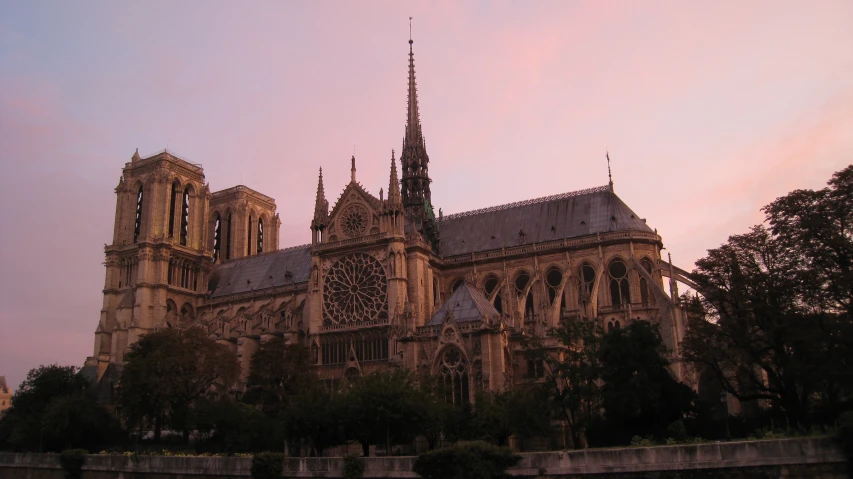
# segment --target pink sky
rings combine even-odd
[[[404,134],[409,15],[414,16],[414,45],[422,122],[431,160],[432,199],[446,214],[606,184],[605,147],[610,150],[616,193],[662,235],[676,263],[687,270],[708,250],[761,220],[760,207],[795,188],[821,188],[832,173],[853,162],[853,1],[810,2],[398,2],[0,2],[0,162],[0,371],[15,388],[30,368],[51,363],[80,365],[91,352],[103,294],[103,244],[111,241],[117,179],[136,147],[143,155],[167,148],[189,161],[202,164],[213,191],[243,183],[275,198],[282,218],[281,247],[308,242],[318,167],[323,166],[327,195],[332,203],[349,180],[349,159],[355,149],[359,181],[375,194],[387,184],[391,148],[399,150]]]

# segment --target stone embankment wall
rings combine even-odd
[[[830,438],[798,438],[792,439],[653,447],[524,453],[520,464],[508,472],[514,475],[526,477],[581,478],[734,478],[743,479],[777,477],[796,478],[839,479],[849,477],[847,460],[839,444]],[[251,458],[142,456],[138,457],[89,455],[84,466],[83,479],[205,479],[250,478]],[[0,479],[63,479],[57,454],[24,454],[0,453]],[[319,478],[342,478],[342,458],[290,458],[285,460],[284,477]],[[411,470],[416,457],[365,458],[366,467],[365,478],[418,478]]]

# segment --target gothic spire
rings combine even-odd
[[[328,203],[325,198],[322,173],[322,168],[319,169],[319,177],[316,197],[314,218],[316,223],[322,223],[328,215]]]
[[[396,166],[395,152],[392,149],[391,168],[388,195],[389,205],[392,206],[401,202],[401,198],[399,182]]]
[[[409,58],[407,120],[401,155],[402,177],[402,199],[407,211],[412,215],[419,216],[424,215],[424,204],[431,204],[430,181],[428,174],[428,166],[429,160],[426,150],[420,121],[414,63],[413,41],[410,37],[409,43],[410,47]]]

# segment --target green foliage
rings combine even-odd
[[[146,423],[154,426],[155,440],[159,442],[161,429],[167,424],[176,430],[183,431],[184,439],[188,438],[192,408],[199,399],[206,396],[213,396],[227,391],[237,378],[239,370],[236,354],[225,346],[218,344],[199,328],[191,328],[185,330],[167,329],[147,334],[129,348],[120,382],[119,402],[129,425],[138,426]]]
[[[428,452],[418,457],[412,470],[425,479],[489,479],[506,477],[505,470],[517,464],[521,460],[521,456],[513,454],[509,448],[497,446],[482,441],[460,442],[450,447]]]
[[[60,464],[63,470],[65,479],[82,479],[82,468],[85,463],[86,456],[89,452],[84,449],[66,449],[60,455]]]
[[[666,437],[673,439],[677,441],[683,440],[687,438],[687,430],[683,421],[681,420],[677,420],[668,425],[665,432]]]
[[[693,393],[689,387],[673,379],[668,369],[669,361],[662,355],[665,351],[657,326],[646,321],[636,320],[625,328],[616,328],[604,336],[601,347],[602,373],[601,377],[604,382],[602,390],[602,403],[608,423],[613,429],[614,436],[625,435],[619,442],[624,443],[633,435],[654,435],[659,437],[664,435],[666,426],[681,420],[692,407]]]
[[[243,399],[246,403],[260,406],[263,411],[272,417],[279,417],[292,396],[317,382],[317,377],[311,363],[309,350],[301,344],[287,345],[282,338],[275,338],[261,344],[258,350],[253,354],[250,364],[246,390]]]
[[[378,370],[352,381],[343,393],[344,408],[347,436],[361,443],[366,457],[369,444],[385,444],[389,446],[395,442],[411,440],[425,421],[427,416],[421,396],[418,390],[415,376],[407,370],[398,369],[390,371]]]
[[[298,443],[303,441],[315,449],[317,456],[322,455],[323,449],[345,443],[346,407],[345,400],[341,391],[329,389],[317,380],[309,383],[295,395],[289,399],[281,413],[280,420],[280,427],[283,436],[292,443]]]
[[[575,445],[582,447],[587,444],[586,431],[591,428],[601,407],[600,381],[602,370],[602,364],[599,352],[603,333],[597,321],[580,319],[562,324],[554,330],[554,335],[564,348],[559,356],[550,354],[544,349],[538,339],[531,339],[526,345],[526,358],[532,360],[541,360],[544,365],[547,393],[549,401],[559,417],[569,426],[567,441],[571,448]]]
[[[235,401],[227,397],[214,399],[202,398],[197,402],[193,412],[193,424],[203,439],[195,446],[200,450],[229,453],[242,453],[266,450],[282,446],[275,434],[275,425],[266,414],[252,406]]]
[[[266,452],[253,455],[251,470],[251,477],[254,479],[280,479],[283,469],[283,465],[284,455],[280,453]]]
[[[509,436],[515,435],[521,438],[529,438],[542,435],[546,435],[551,432],[550,409],[546,390],[538,387],[518,388],[499,393],[488,391],[481,391],[477,393],[475,405],[470,423],[471,431],[469,437],[485,440],[502,446],[507,444]]]
[[[13,406],[5,411],[0,421],[0,447],[24,451],[57,451],[71,447],[96,447],[120,434],[119,427],[105,410],[95,404],[94,399],[87,394],[88,383],[73,366],[50,365],[32,369],[11,400]]]
[[[691,276],[703,294],[701,302],[693,306],[687,335],[684,342],[684,357],[703,371],[710,371],[725,390],[742,401],[767,400],[773,410],[783,412],[792,424],[808,424],[814,420],[829,421],[845,407],[843,401],[851,396],[853,389],[853,320],[853,165],[833,175],[828,187],[821,190],[796,190],[763,208],[768,226],[760,225],[745,234],[731,236],[726,243],[697,262],[697,268]]]
[[[362,479],[365,469],[365,462],[361,457],[354,455],[346,455],[343,459],[343,475],[344,479]]]

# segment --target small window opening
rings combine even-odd
[[[182,209],[181,226],[181,233],[180,244],[186,246],[187,244],[189,217],[189,186],[184,190],[183,197]]]
[[[262,253],[264,249],[264,243],[263,218],[259,218],[258,221],[257,244],[257,253]]]
[[[172,187],[170,205],[169,216],[168,235],[170,238],[174,237],[175,215],[177,198],[179,194],[178,188],[178,184],[173,184]]]
[[[137,199],[135,219],[134,232],[134,237],[133,239],[134,243],[138,242],[138,239],[141,233],[141,229],[143,206],[143,187],[141,184],[138,191]]]
[[[253,219],[251,215],[250,214],[248,219],[247,236],[247,256],[251,255],[252,235],[252,229]]]
[[[220,257],[221,241],[221,233],[222,225],[221,218],[219,214],[217,214],[215,219],[213,239],[213,259],[214,263],[219,261]]]

